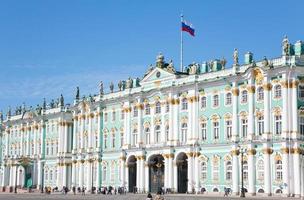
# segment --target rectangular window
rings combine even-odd
[[[213,122],[213,127],[214,139],[219,139],[219,122]]]
[[[264,131],[264,118],[265,117],[262,116],[258,117],[258,126],[257,127],[259,136],[260,135],[262,135]]]
[[[207,138],[206,133],[207,135],[207,128],[206,123],[202,123],[201,126],[201,137],[204,142]]]
[[[282,132],[282,119],[281,115],[277,115],[276,117],[275,115],[275,133],[276,135],[280,135]]]
[[[207,102],[206,97],[202,97],[201,100],[201,108],[203,108],[201,109],[206,108],[206,106]]]
[[[299,87],[299,98],[304,98],[304,86],[302,85],[300,86]]]
[[[116,119],[116,112],[114,110],[112,113],[112,121],[115,121]]]
[[[230,139],[232,135],[232,121],[231,120],[227,120],[226,123],[226,135],[228,139]]]
[[[299,121],[299,127],[300,135],[302,135],[303,137],[304,133],[304,116],[300,116]]]
[[[242,119],[241,122],[242,122],[241,131],[242,135],[244,138],[247,137],[248,124],[248,120],[246,119]]]
[[[219,105],[219,95],[214,95],[213,98],[213,107],[218,107]]]

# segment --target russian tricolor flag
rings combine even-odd
[[[189,25],[184,21],[182,21],[182,31],[188,32],[191,36],[195,36],[195,29],[191,26],[193,25]]]

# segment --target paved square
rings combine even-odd
[[[79,194],[77,195],[67,194],[69,195],[56,194],[52,194],[50,195],[34,193],[30,194],[27,193],[23,194],[6,194],[2,193],[1,195],[0,193],[0,200],[8,200],[27,199],[42,199],[46,200],[59,199],[80,199],[93,200],[97,199],[114,200],[118,199],[125,200],[145,200],[146,198],[146,194],[141,194],[113,195],[92,195],[90,194],[83,196]],[[214,196],[192,195],[183,195],[180,194],[176,195],[166,195],[164,196],[165,200],[195,200],[202,199],[206,200],[235,199],[242,199],[239,197],[224,197]],[[272,197],[246,197],[245,199],[268,199],[279,200],[290,199],[292,198]],[[298,198],[294,198],[292,199],[296,199]],[[155,196],[154,194],[153,197]]]

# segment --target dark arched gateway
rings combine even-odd
[[[176,160],[177,170],[177,176],[178,185],[177,192],[180,193],[185,193],[187,192],[188,178],[188,170],[187,155],[185,153],[181,153],[177,156]]]
[[[128,168],[128,186],[129,186],[128,188],[129,192],[134,192],[134,191],[136,187],[136,176],[137,170],[136,172],[137,167],[136,164],[137,166],[137,161],[135,156],[130,156],[128,160],[128,164],[127,162]]]
[[[148,162],[149,162],[149,192],[157,193],[162,187],[164,187],[164,159],[162,155],[155,155],[151,156]]]

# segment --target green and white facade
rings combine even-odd
[[[0,183],[3,189],[32,186],[39,188],[47,186],[54,187],[86,187],[89,192],[92,187],[110,186],[125,187],[129,191],[136,187],[138,192],[157,191],[160,186],[175,192],[200,192],[204,189],[209,193],[224,192],[224,187],[231,188],[234,194],[239,194],[241,186],[241,169],[243,165],[244,188],[251,195],[270,195],[274,194],[304,196],[304,159],[303,155],[304,123],[304,44],[300,41],[286,46],[286,37],[282,50],[282,56],[274,59],[264,59],[258,62],[253,61],[251,53],[246,53],[244,64],[238,65],[238,55],[235,50],[233,67],[225,68],[225,60],[217,60],[207,63],[189,65],[185,72],[176,71],[172,62],[166,63],[162,54],[158,55],[155,66],[151,67],[141,79],[130,79],[119,83],[119,89],[104,94],[102,84],[98,95],[79,98],[79,90],[72,106],[64,105],[62,97],[56,105],[44,105],[35,109],[19,108],[15,115],[9,111],[5,119],[1,119],[1,160]]]

